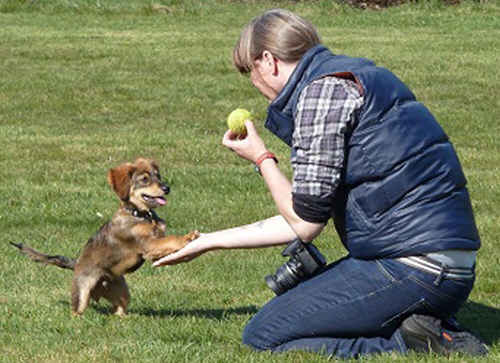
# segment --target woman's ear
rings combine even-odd
[[[262,60],[261,62],[269,69],[271,74],[273,75],[277,75],[278,73],[278,60],[270,51],[266,50],[264,50],[262,54]]]

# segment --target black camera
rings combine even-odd
[[[326,259],[312,243],[303,243],[299,238],[290,243],[282,252],[282,256],[286,257],[290,255],[290,259],[284,264],[278,268],[275,274],[266,276],[265,280],[268,286],[276,295],[280,295],[294,287],[301,282],[313,276],[321,271],[326,264]]]

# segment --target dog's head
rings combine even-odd
[[[170,190],[168,185],[162,182],[157,164],[151,160],[143,158],[139,158],[133,163],[125,163],[109,170],[108,175],[108,181],[111,186],[120,199],[124,202],[130,203],[140,210],[148,210],[166,204],[165,194],[166,196]]]

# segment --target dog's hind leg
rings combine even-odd
[[[106,291],[104,292],[103,297],[107,299],[113,306],[113,312],[115,315],[122,316],[126,315],[127,306],[130,300],[130,295],[129,290],[124,277],[120,276],[115,279],[106,287]]]
[[[100,279],[101,275],[93,273],[95,274],[75,274],[72,284],[72,310],[73,314],[78,315],[82,314],[88,306],[90,299],[91,295],[91,291],[95,286]]]

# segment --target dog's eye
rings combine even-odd
[[[149,183],[149,177],[145,175],[146,176],[142,176],[140,179],[140,182],[145,184]]]

